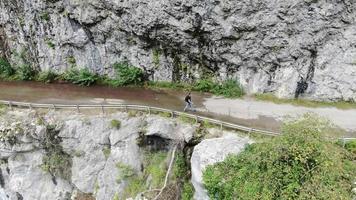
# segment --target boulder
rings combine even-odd
[[[191,159],[191,170],[192,174],[191,181],[193,185],[195,190],[194,199],[197,200],[205,200],[209,199],[207,192],[204,188],[203,177],[202,179],[203,173],[206,167],[215,163],[223,161],[227,155],[232,154],[237,154],[242,151],[243,151],[246,145],[253,143],[249,138],[244,138],[233,135],[225,135],[224,137],[203,140],[203,141],[194,147],[193,153]]]

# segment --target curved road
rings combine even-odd
[[[185,93],[181,91],[163,90],[156,90],[130,87],[122,88],[111,88],[102,86],[82,87],[69,84],[45,84],[34,82],[0,82],[0,99],[4,100],[40,103],[63,104],[113,104],[118,103],[137,104],[150,106],[154,106],[181,111],[184,106],[184,100]],[[334,108],[313,108],[299,107],[286,104],[283,105],[266,102],[256,101],[252,99],[228,99],[213,97],[209,95],[200,93],[193,93],[192,96],[196,107],[200,115],[206,116],[255,128],[264,129],[272,131],[279,131],[280,126],[283,119],[288,116],[295,117],[308,112],[313,112],[329,119],[338,126],[348,131],[347,136],[356,136],[356,110],[341,110]]]

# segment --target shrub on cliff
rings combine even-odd
[[[214,82],[213,80],[209,79],[202,79],[197,81],[194,85],[193,90],[198,91],[204,92],[208,92],[212,93],[216,95],[220,95],[229,98],[234,98],[243,96],[244,92],[241,86],[238,81],[231,79],[226,80],[221,83]]]
[[[71,69],[65,72],[60,78],[71,83],[83,86],[89,86],[95,84],[98,79],[98,75],[91,72],[87,68],[81,69],[71,68]]]
[[[9,62],[3,58],[0,58],[0,78],[8,78],[12,76],[13,74],[14,76],[15,71],[11,66]]]
[[[114,68],[116,72],[116,79],[113,80],[113,85],[116,86],[136,85],[139,85],[143,83],[143,74],[144,76],[142,69],[132,66],[127,63],[115,63],[114,66]]]
[[[14,79],[19,80],[26,81],[30,81],[35,80],[36,74],[37,74],[36,70],[35,70],[31,67],[32,66],[28,64],[24,64],[16,68],[16,74]]]
[[[254,144],[246,148],[245,151],[238,155],[231,155],[222,162],[208,167],[204,173],[203,178],[210,197],[213,199],[317,199],[351,199],[352,182],[356,176],[356,167],[354,158],[350,153],[331,142],[326,140],[323,134],[331,129],[327,122],[312,116],[305,116],[304,118],[287,124],[283,127],[283,135],[268,142]]]
[[[36,78],[36,81],[47,83],[51,83],[56,80],[56,79],[58,75],[55,73],[51,71],[43,71],[39,73]]]

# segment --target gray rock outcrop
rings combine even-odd
[[[89,116],[68,112],[50,112],[42,116],[34,111],[10,111],[0,114],[0,200],[39,200],[56,199],[60,200],[75,199],[75,195],[85,195],[90,199],[105,200],[121,198],[130,181],[120,177],[129,176],[131,172],[139,175],[144,173],[147,153],[150,149],[146,146],[141,146],[139,141],[143,133],[149,133],[162,140],[167,140],[167,146],[170,147],[169,143],[184,143],[186,136],[180,131],[184,130],[187,135],[193,135],[195,128],[190,128],[176,121],[155,116],[137,116],[131,117],[124,113],[116,113],[104,116]],[[150,180],[143,179],[148,188],[150,188]],[[159,125],[159,133],[154,129],[155,125]],[[159,152],[168,152],[165,148]],[[113,120],[119,125],[114,125]],[[150,155],[155,155],[152,151]]]
[[[87,1],[67,0],[60,1],[56,0],[1,0],[0,5],[0,53],[7,57],[15,66],[27,62],[42,70],[52,70],[62,72],[74,65],[80,67],[86,67],[99,74],[113,74],[112,63],[117,62],[128,62],[143,69],[150,80],[190,80],[199,78],[204,74],[215,74],[219,79],[234,78],[238,79],[248,93],[273,92],[280,97],[303,96],[307,98],[321,100],[356,100],[356,28],[355,24],[356,12],[356,3],[352,0],[301,0],[289,1],[257,0],[227,1],[213,0],[130,0],[120,1],[108,0],[104,1],[96,0]]]
[[[195,190],[194,199],[197,200],[208,200],[209,198],[207,192],[204,187],[203,178],[203,173],[206,167],[213,164],[218,162],[222,162],[229,154],[237,154],[244,150],[245,146],[253,142],[247,138],[242,138],[237,136],[231,135],[226,135],[225,137],[219,138],[208,139],[204,140],[200,143],[194,147],[194,150],[191,159],[191,168],[192,176],[191,181],[193,185]]]

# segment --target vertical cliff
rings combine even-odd
[[[37,69],[63,71],[72,66],[86,67],[100,74],[112,74],[112,63],[126,61],[145,70],[147,77],[152,80],[186,81],[197,79],[207,74],[214,75],[217,79],[237,78],[249,93],[264,92],[273,92],[280,97],[291,97],[298,96],[321,100],[341,100],[352,101],[356,100],[356,30],[355,26],[356,4],[353,0],[298,0],[294,1],[252,0],[233,1],[207,0],[157,0],[153,1],[143,0],[104,1],[96,0],[88,1],[70,0],[1,0],[0,5],[0,53],[10,59],[14,67],[24,60]]]

